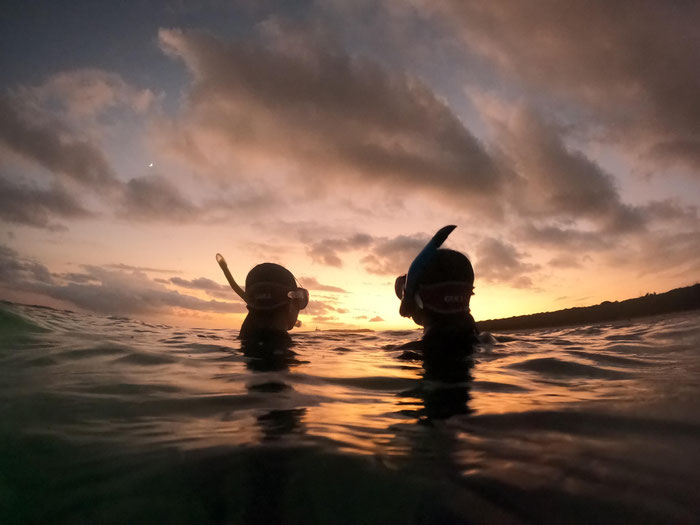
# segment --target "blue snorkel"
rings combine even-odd
[[[399,311],[401,316],[406,317],[411,317],[414,311],[415,299],[415,295],[419,280],[428,264],[442,244],[456,227],[456,225],[449,225],[440,229],[413,260],[409,268],[406,278],[405,288]]]

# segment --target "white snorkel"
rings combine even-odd
[[[234,291],[240,296],[243,301],[247,303],[247,300],[245,292],[235,281],[229,270],[226,262],[224,258],[221,254],[217,253],[216,255],[216,259],[224,274],[229,284]]]

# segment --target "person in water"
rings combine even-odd
[[[470,299],[473,294],[474,284],[474,272],[470,260],[461,252],[439,248],[456,226],[446,226],[437,232],[411,264],[407,274],[397,277],[395,284],[395,292],[401,301],[400,312],[402,316],[412,318],[414,322],[424,328],[421,348],[424,352],[433,347],[430,343],[435,342],[435,347],[443,349],[447,346],[469,349],[478,341],[478,330],[470,311]]]
[[[217,253],[217,260],[232,288],[246,303],[248,313],[241,327],[239,338],[243,340],[278,335],[288,336],[286,332],[299,325],[298,318],[299,312],[308,306],[309,294],[307,290],[299,286],[294,276],[289,270],[278,264],[265,262],[252,268],[246,277],[245,290],[241,289],[230,274],[225,259]]]
[[[240,338],[244,339],[267,333],[285,333],[296,326],[299,312],[308,305],[309,295],[307,290],[298,286],[296,280],[291,272],[282,266],[274,263],[262,263],[251,269],[247,276],[245,285],[246,303],[249,312],[240,330]]]

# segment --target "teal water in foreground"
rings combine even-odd
[[[495,334],[495,339],[476,348],[472,359],[440,369],[396,348],[400,344],[420,337],[418,332],[318,332],[294,334],[292,351],[243,352],[233,330],[181,329],[116,318],[104,318],[43,308],[0,303],[0,523],[350,523],[696,523],[700,512],[700,326],[698,312],[592,326]]]

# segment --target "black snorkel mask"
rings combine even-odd
[[[297,310],[302,310],[308,305],[309,299],[309,291],[300,287],[290,290],[289,286],[274,282],[261,282],[250,285],[246,292],[246,303],[249,309],[258,310],[272,310],[285,305],[291,302]]]
[[[449,225],[440,229],[419,253],[409,267],[408,274],[397,277],[395,284],[395,293],[401,301],[399,312],[404,317],[411,317],[416,313],[416,309],[422,310],[426,308],[439,313],[454,313],[469,310],[469,303],[470,297],[473,293],[473,287],[471,283],[459,281],[455,282],[445,282],[423,285],[418,284],[426,268],[440,247],[455,228],[455,225]]]

